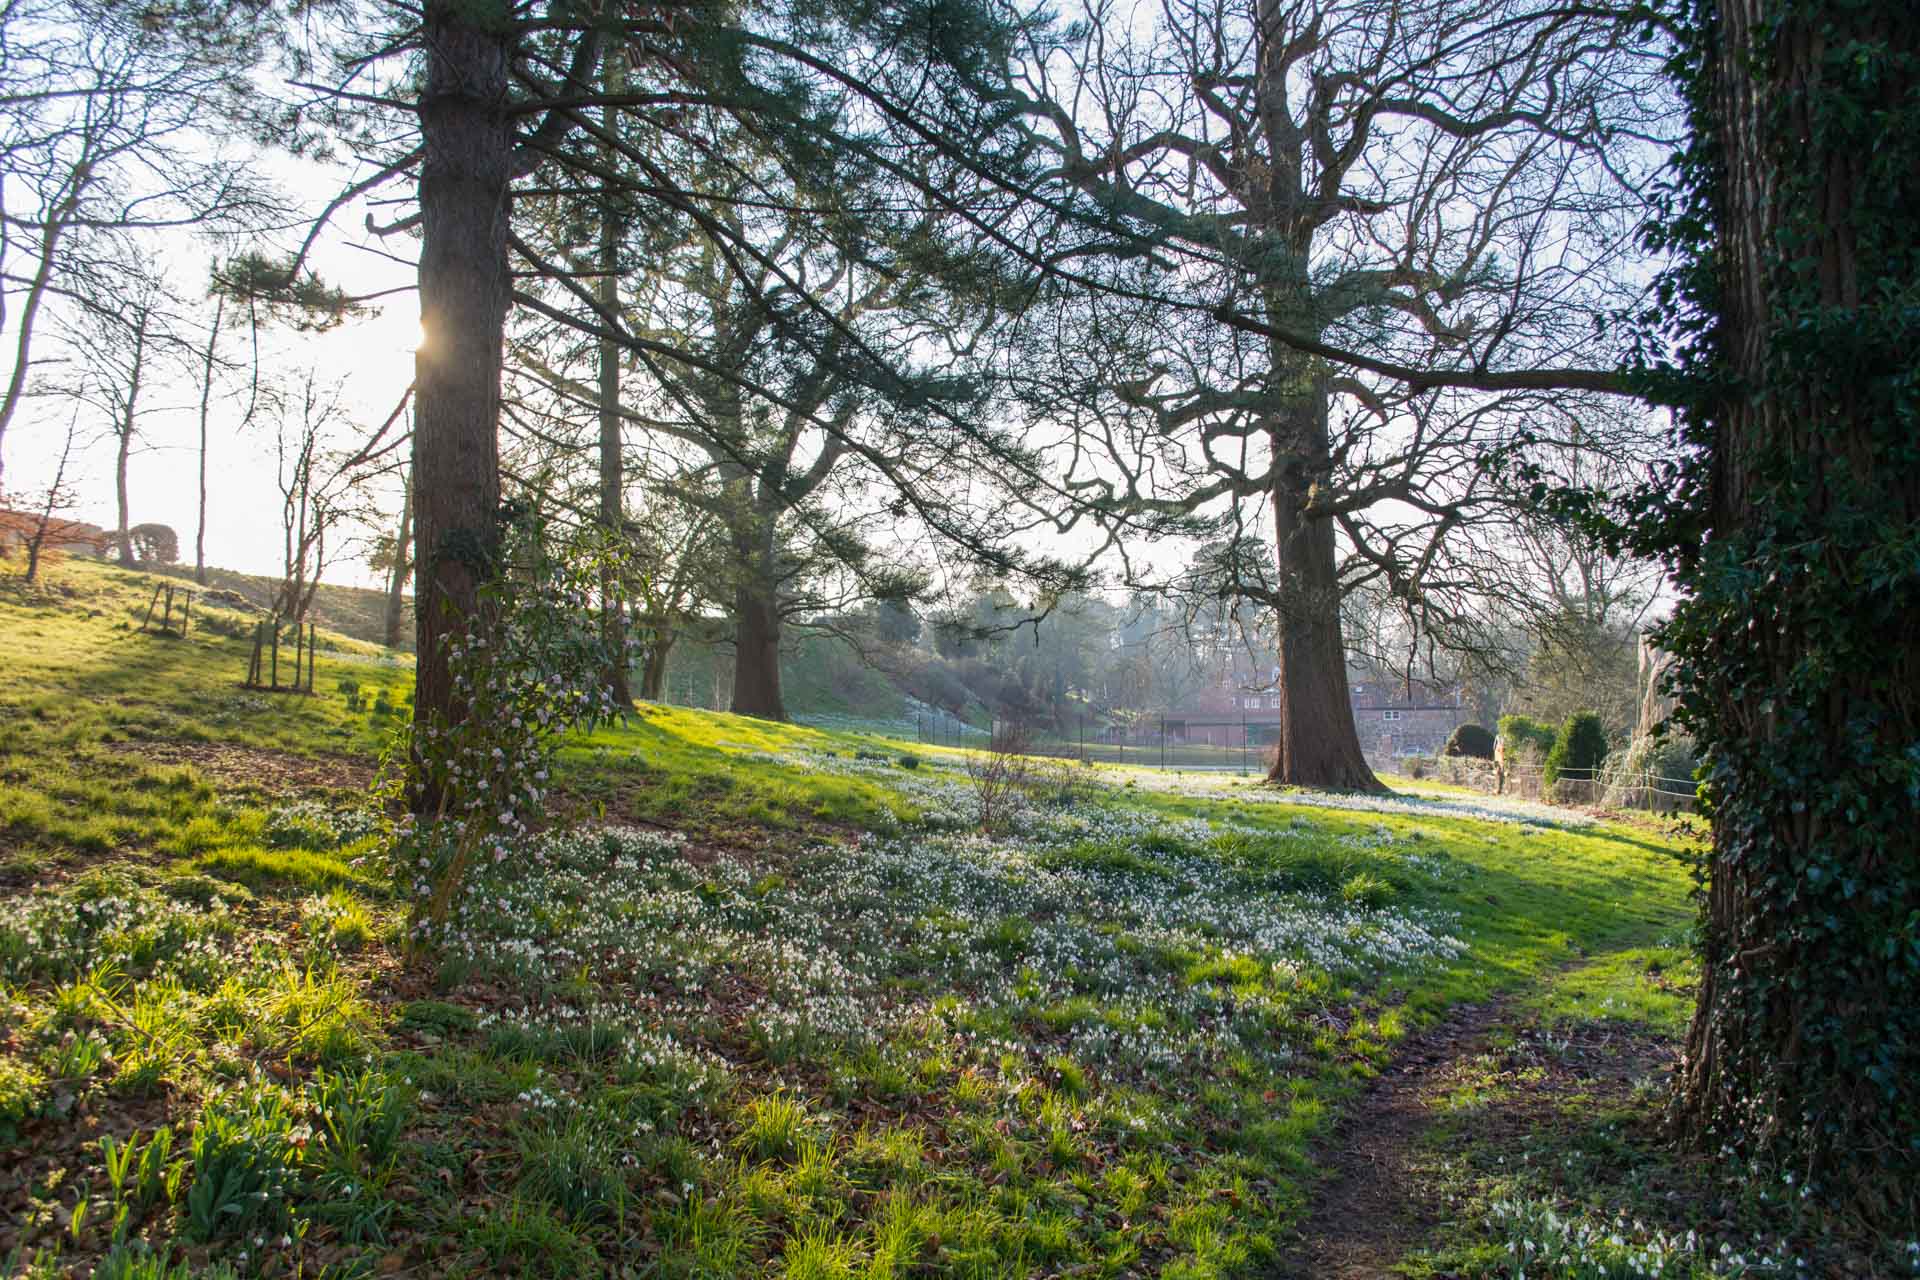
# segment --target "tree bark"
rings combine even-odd
[[[1281,467],[1270,497],[1274,511],[1278,598],[1278,740],[1268,779],[1269,783],[1326,789],[1379,792],[1384,790],[1365,759],[1357,735],[1349,691],[1332,520],[1310,510],[1315,488],[1332,470],[1327,427],[1328,397],[1324,372],[1308,371],[1298,400],[1279,415],[1269,437],[1275,456],[1293,459]],[[1300,368],[1300,358],[1276,351],[1275,372]]]
[[[776,603],[756,584],[744,583],[736,590],[735,613],[735,668],[731,709],[734,713],[781,721],[787,719],[782,694],[779,651],[782,626]]]
[[[663,698],[668,659],[676,638],[672,632],[663,628],[655,632],[653,640],[645,647],[640,695],[642,699],[657,702]]]
[[[412,573],[413,487],[410,476],[404,488],[402,515],[396,529],[392,563],[390,567],[384,623],[384,642],[388,648],[398,648],[402,640],[405,609],[405,587]]]
[[[610,336],[602,336],[598,343],[599,455],[599,518],[606,537],[613,541],[624,535],[623,437],[620,410],[620,348]],[[615,568],[611,563],[603,572],[603,635],[609,656],[605,684],[616,703],[623,708],[632,705],[626,620],[616,587]],[[618,252],[622,226],[611,194],[607,195],[599,208],[599,299],[607,314],[619,315]],[[603,84],[608,95],[621,93],[624,83],[621,61],[624,54],[616,49],[604,57]],[[618,130],[617,108],[605,106],[603,125],[610,135]],[[608,148],[604,162],[613,167],[619,161]]]
[[[115,539],[118,562],[123,565],[131,565],[134,561],[129,528],[129,509],[128,472],[131,438],[133,427],[131,407],[129,407],[117,431],[115,475],[117,510],[117,525]]]
[[[216,293],[216,310],[202,357],[202,381],[198,420],[198,498],[195,546],[195,580],[201,587],[207,584],[205,545],[207,522],[207,485],[208,429],[211,388],[220,333],[224,315],[224,293]]]
[[[1693,594],[1710,601],[1714,649],[1681,656],[1682,674],[1700,695],[1712,730],[1716,801],[1704,918],[1702,981],[1681,1067],[1682,1115],[1696,1140],[1764,1142],[1798,1130],[1816,1169],[1823,1158],[1870,1177],[1876,1160],[1910,1214],[1915,1057],[1912,979],[1913,792],[1896,765],[1920,743],[1920,636],[1910,559],[1895,575],[1885,549],[1920,526],[1920,476],[1911,463],[1912,347],[1902,343],[1894,309],[1912,294],[1920,228],[1911,217],[1915,170],[1866,157],[1838,119],[1849,109],[1864,121],[1910,92],[1910,77],[1884,69],[1920,57],[1920,22],[1903,6],[1784,5],[1775,0],[1719,0],[1714,15],[1706,109],[1721,169],[1715,193],[1718,394],[1705,413],[1712,439],[1708,534]],[[1833,51],[1857,49],[1863,80],[1829,88]],[[1779,542],[1817,555],[1803,563],[1778,550]],[[1868,65],[1880,103],[1862,102]],[[1712,575],[1731,570],[1742,576],[1736,592]]]
[[[416,417],[412,457],[416,559],[416,725],[423,731],[438,720],[456,724],[464,713],[452,687],[446,646],[467,627],[497,555],[499,490],[497,435],[504,323],[511,292],[507,254],[514,133],[507,106],[512,29],[507,5],[434,0],[424,13],[425,87],[419,103],[423,155],[419,184],[422,241],[418,273],[423,341],[416,355]],[[434,809],[442,797],[424,792],[413,797],[417,808]]]
[[[733,528],[736,581],[735,596],[735,667],[731,708],[734,713],[781,721],[787,720],[782,693],[779,649],[782,627],[776,574],[775,519],[772,513],[752,508]]]

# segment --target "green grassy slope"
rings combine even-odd
[[[569,746],[553,817],[581,820],[476,878],[444,931],[410,954],[360,799],[408,688],[406,671],[361,645],[322,653],[315,698],[243,695],[244,642],[219,620],[188,641],[155,640],[128,628],[141,577],[68,562],[43,594],[0,580],[0,1257],[44,1273],[167,1274],[349,1275],[1252,1276],[1269,1271],[1312,1186],[1311,1143],[1408,1031],[1451,1002],[1522,989],[1553,1015],[1669,1020],[1688,872],[1664,840],[1634,827],[1516,820],[1463,798],[1409,796],[1385,809],[1137,771],[1049,767],[1022,787],[1000,829],[981,834],[962,755],[874,738],[661,706]]]
[[[380,644],[384,639],[387,599],[386,592],[323,582],[315,592],[312,615],[319,626],[365,643]],[[278,578],[208,567],[208,589],[235,592],[261,611],[270,607],[281,583]],[[192,584],[193,567],[179,564],[160,567],[152,576],[166,576]],[[405,604],[407,624],[403,629],[403,647],[411,648],[412,599],[409,594]]]

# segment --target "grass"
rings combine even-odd
[[[1022,802],[1004,833],[980,836],[954,751],[659,706],[566,748],[559,815],[578,821],[476,878],[422,956],[408,957],[359,796],[409,692],[403,670],[344,640],[321,656],[315,698],[240,694],[244,627],[219,622],[184,642],[143,637],[129,620],[150,591],[141,574],[68,561],[40,594],[1,582],[0,752],[0,1191],[7,1210],[0,1255],[54,1274],[356,1275],[394,1267],[435,1274],[735,1276],[1246,1276],[1273,1269],[1314,1187],[1312,1145],[1410,1030],[1455,1002],[1518,990],[1546,1028],[1607,1018],[1645,1034],[1670,1033],[1685,1009],[1689,865],[1668,840],[1641,828],[1496,814],[1475,797],[1416,797],[1383,812],[1206,777],[1077,768]]]

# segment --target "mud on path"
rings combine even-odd
[[[1513,996],[1456,1008],[1426,1030],[1408,1039],[1366,1093],[1349,1106],[1314,1157],[1323,1174],[1298,1241],[1271,1273],[1289,1280],[1369,1280],[1393,1275],[1396,1263],[1431,1241],[1453,1212],[1433,1174],[1436,1153],[1426,1137],[1446,1113],[1446,1096],[1494,1080],[1500,1087],[1472,1119],[1475,1142],[1496,1144],[1565,1123],[1564,1107],[1571,1094],[1597,1102],[1626,1098],[1637,1082],[1673,1065],[1676,1046],[1639,1028],[1596,1022],[1542,1031]]]

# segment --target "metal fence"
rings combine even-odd
[[[1091,724],[1082,716],[1072,733],[1036,733],[1023,722],[995,719],[985,729],[943,714],[915,716],[916,740],[921,743],[975,749],[1016,745],[1024,755],[1177,770],[1233,771],[1242,774],[1264,774],[1270,766],[1277,725],[1243,718],[1199,719],[1151,718],[1126,727]],[[1565,802],[1652,812],[1698,812],[1694,781],[1645,770],[1626,771],[1602,769],[1561,769],[1556,796]],[[1486,792],[1544,799],[1544,766],[1509,763],[1501,772],[1488,761],[1446,770],[1442,777],[1434,765],[1468,765],[1466,760],[1411,757],[1369,761],[1378,772],[1407,772],[1417,780],[1425,776]]]
[[[1651,769],[1631,770],[1609,769],[1604,766],[1598,769],[1561,769],[1556,786],[1561,798],[1598,807],[1664,812],[1698,812],[1697,790],[1694,780],[1660,775]],[[1545,791],[1544,766],[1508,764],[1497,780],[1495,788],[1500,793],[1542,798]]]
[[[988,729],[923,715],[916,720],[917,741],[938,745],[981,748],[1017,739],[1022,753],[1071,760],[1173,769],[1218,770],[1249,773],[1266,771],[1277,726],[1243,718],[1191,719],[1156,717],[1125,727],[1090,723],[1083,715],[1068,731],[1036,732],[1021,722],[995,719]]]

